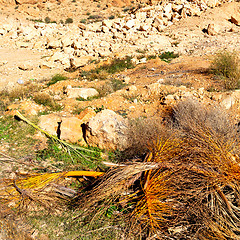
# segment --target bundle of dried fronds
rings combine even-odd
[[[97,177],[103,175],[103,172],[85,171],[70,171],[68,172],[62,172],[52,173],[38,174],[28,175],[27,177],[16,179],[2,179],[0,182],[0,202],[9,206],[10,206],[25,210],[32,205],[38,205],[43,207],[49,210],[56,209],[63,206],[64,201],[63,200],[67,197],[72,197],[77,194],[74,190],[65,187],[58,184],[59,182],[63,182],[65,177],[80,177],[84,176],[93,177]]]
[[[176,130],[170,138],[161,137],[153,143],[145,163],[133,163],[124,167],[112,169],[91,187],[80,198],[86,202],[85,207],[92,210],[99,204],[102,208],[106,208],[115,201],[119,208],[124,208],[127,203],[131,205],[130,224],[134,232],[147,236],[158,236],[162,239],[195,239],[239,239],[240,225],[240,204],[239,200],[240,190],[240,159],[237,154],[239,150],[239,140],[232,122],[219,113],[216,117],[208,109],[201,107],[196,108],[190,104],[188,108],[192,109],[186,114],[187,108],[176,107],[173,126]],[[178,232],[173,230],[178,228]]]

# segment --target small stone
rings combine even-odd
[[[218,32],[218,30],[216,26],[214,26],[216,25],[212,23],[208,25],[207,30],[208,35],[213,36],[217,34]]]
[[[21,79],[18,79],[17,82],[18,84],[23,85],[24,83],[25,82]]]
[[[231,20],[230,21],[235,24],[239,26],[240,26],[240,14],[236,14],[231,16]]]

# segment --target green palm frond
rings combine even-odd
[[[93,157],[90,155],[97,152],[96,151],[83,147],[75,145],[73,145],[62,140],[57,138],[57,136],[55,136],[45,131],[22,115],[19,111],[17,111],[16,116],[21,120],[32,126],[32,127],[41,132],[54,143],[59,145],[68,152],[72,159],[73,162],[72,154],[81,158],[83,158],[88,161],[91,161]]]

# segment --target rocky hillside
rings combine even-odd
[[[152,133],[156,126],[155,122],[165,124],[170,113],[178,103],[191,101],[203,104],[208,110],[218,106],[224,113],[232,115],[236,127],[240,119],[240,108],[239,73],[236,69],[237,54],[240,47],[240,2],[209,0],[138,1],[120,0],[89,1],[85,0],[51,0],[47,1],[21,0],[8,1],[0,0],[1,11],[0,18],[0,71],[1,75],[0,82],[0,152],[20,159],[19,166],[8,162],[0,166],[1,175],[6,177],[11,173],[12,178],[17,177],[16,166],[21,173],[39,165],[40,171],[54,171],[65,170],[70,164],[66,166],[64,157],[52,145],[48,145],[44,136],[36,132],[33,137],[31,131],[22,122],[18,124],[13,117],[18,111],[39,125],[42,129],[64,141],[85,146],[96,147],[104,151],[101,157],[110,161],[112,152],[126,151],[129,157],[139,157],[146,149],[142,145],[134,152],[128,153],[137,138],[147,142],[141,135],[144,131]],[[236,72],[219,77],[211,68],[218,52],[226,54],[223,60]],[[88,170],[99,167],[91,164],[78,167]],[[59,158],[57,164],[53,158],[51,152],[57,153]],[[31,235],[34,240],[41,234],[36,233]],[[31,168],[22,167],[22,161],[27,164]],[[232,61],[227,62],[230,53]]]

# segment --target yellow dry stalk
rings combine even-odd
[[[172,211],[172,207],[168,203],[164,201],[166,198],[172,194],[172,192],[167,186],[168,178],[171,172],[161,172],[161,169],[153,172],[151,170],[145,173],[145,178],[143,190],[143,194],[140,200],[139,200],[133,213],[133,216],[141,222],[145,224],[150,226],[152,230],[160,229],[164,226],[167,221],[164,216],[170,215]]]
[[[21,194],[18,190],[17,188],[18,188],[24,191],[25,190],[30,190],[35,192],[43,190],[45,188],[51,183],[64,176],[65,173],[46,173],[44,174],[31,176],[27,178],[15,180],[9,180],[7,185],[3,187],[0,191],[0,197],[4,199],[6,197],[8,202],[19,198]]]
[[[182,141],[179,139],[170,138],[166,139],[161,138],[153,142],[152,147],[151,146],[149,147],[150,153],[146,160],[148,162],[162,162],[166,159],[163,158],[164,155],[170,156],[168,155],[173,154],[175,155],[178,152],[179,148],[179,147],[183,141]],[[153,159],[154,157],[154,161]]]

